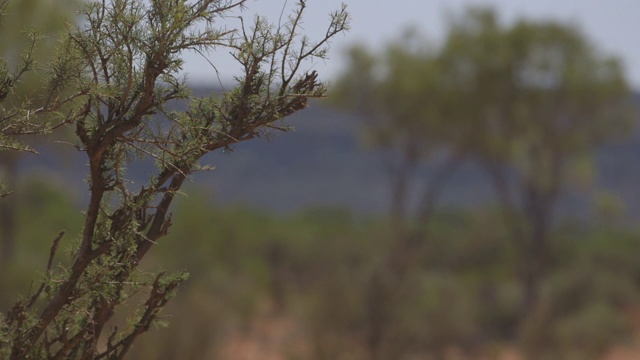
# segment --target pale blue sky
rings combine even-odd
[[[496,8],[501,18],[507,22],[523,17],[536,19],[549,18],[570,22],[578,25],[597,47],[610,54],[618,56],[623,59],[629,80],[636,89],[640,89],[640,0],[399,0],[395,1],[373,0],[307,0],[308,10],[305,20],[304,29],[311,37],[322,35],[328,22],[328,12],[339,8],[342,2],[346,3],[352,18],[352,30],[348,33],[335,38],[327,61],[313,64],[313,68],[319,71],[324,79],[332,79],[342,70],[344,50],[356,42],[364,43],[374,47],[383,45],[396,38],[407,26],[417,26],[428,38],[438,41],[444,36],[447,12],[460,12],[468,5],[487,5]],[[189,75],[189,79],[195,83],[217,81],[211,66],[199,56],[189,55],[185,69]],[[290,7],[296,0],[249,0],[246,15],[257,13],[267,16],[276,22],[285,2]],[[213,54],[211,59],[221,73],[223,81],[232,78],[229,74],[235,72],[233,62],[223,54]]]

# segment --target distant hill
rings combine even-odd
[[[203,161],[216,167],[214,171],[197,174],[193,186],[205,187],[212,195],[212,202],[222,205],[243,204],[274,212],[288,212],[312,206],[331,206],[344,207],[361,214],[382,214],[387,211],[389,198],[389,178],[379,154],[364,150],[358,140],[358,120],[328,107],[320,102],[313,102],[310,107],[292,116],[288,121],[296,130],[288,133],[274,133],[270,140],[263,138],[238,144],[231,153],[213,153]],[[597,186],[619,194],[625,200],[632,214],[640,214],[640,134],[604,147],[597,152]],[[87,172],[85,155],[67,145],[47,144],[39,147],[41,156],[25,156],[21,166],[22,173],[31,173],[38,169],[58,178],[78,194],[79,200],[84,198],[86,185],[77,178]],[[493,201],[493,191],[480,168],[469,162],[457,172],[447,187],[442,200],[445,206],[475,206]],[[582,216],[588,213],[584,194],[577,192],[564,201],[563,212]],[[142,165],[134,171],[141,177],[153,169]],[[424,170],[427,177],[430,171]]]

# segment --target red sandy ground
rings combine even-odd
[[[299,323],[287,318],[271,316],[267,316],[255,322],[248,331],[235,334],[225,341],[226,345],[222,352],[220,359],[227,360],[284,360],[292,358],[304,359],[309,358],[309,343],[305,337],[305,332]],[[640,333],[635,343],[628,346],[614,346],[601,360],[640,360]],[[506,348],[496,358],[492,359],[488,357],[482,360],[525,360],[516,349]],[[477,358],[471,359],[453,349],[446,354],[446,360],[478,360]]]

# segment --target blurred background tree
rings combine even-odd
[[[554,262],[552,252],[553,232],[559,221],[556,215],[559,200],[575,185],[575,178],[587,183],[595,149],[629,131],[632,121],[631,95],[618,59],[603,55],[574,27],[556,22],[523,20],[511,25],[500,24],[494,10],[477,8],[453,17],[444,44],[438,48],[415,36],[406,37],[391,44],[378,55],[360,46],[354,47],[349,53],[349,65],[337,83],[333,98],[335,104],[358,115],[362,120],[362,129],[368,144],[385,152],[392,161],[391,218],[406,221],[409,204],[415,215],[411,223],[423,230],[405,240],[402,234],[395,235],[398,245],[389,253],[389,264],[378,270],[386,275],[399,265],[413,272],[417,253],[424,252],[428,245],[417,246],[416,242],[432,242],[431,237],[424,229],[433,214],[437,197],[452,174],[469,157],[485,167],[495,188],[505,225],[517,254],[514,270],[520,282],[520,312],[511,331],[520,333],[519,338],[531,353],[545,345],[539,341],[549,326],[538,314],[545,305],[540,298],[547,275]],[[369,296],[385,304],[373,307],[373,344],[396,332],[382,314],[392,312],[391,307],[401,308],[409,304],[394,304],[382,298],[397,296],[401,280],[396,278],[381,286],[381,275],[375,275],[372,281],[377,289]],[[425,183],[423,192],[409,190],[411,180]],[[379,345],[372,345],[371,357],[380,353]],[[419,168],[431,170],[426,176]]]
[[[383,353],[381,349],[384,338],[390,335],[394,298],[402,285],[407,272],[413,271],[418,260],[415,255],[421,252],[420,240],[436,208],[438,196],[443,192],[447,181],[467,155],[467,149],[450,145],[474,134],[466,122],[467,113],[460,111],[458,95],[460,85],[449,81],[438,52],[416,33],[408,30],[402,39],[390,45],[379,55],[357,45],[349,53],[349,64],[344,74],[336,83],[332,97],[333,103],[341,108],[356,113],[362,120],[363,143],[367,146],[382,151],[390,177],[390,218],[393,231],[390,235],[396,240],[386,258],[368,281],[370,285],[370,317],[369,352],[372,359]],[[411,234],[405,233],[409,224],[419,224],[419,229],[414,228]],[[423,177],[425,164],[429,164],[433,174]]]
[[[74,26],[75,19],[82,0],[56,1],[26,0],[12,0],[5,2],[3,10],[5,14],[0,21],[0,58],[4,59],[6,67],[12,72],[21,67],[25,53],[29,53],[30,67],[37,69],[50,62],[63,33],[69,28]],[[12,87],[11,92],[6,94],[3,105],[7,108],[28,104],[34,108],[41,107],[44,100],[39,99],[43,94],[37,92],[45,88],[46,78],[39,73],[29,71],[21,75],[19,80]],[[18,204],[15,197],[6,197],[0,204],[0,264],[7,265],[14,259],[16,238],[16,215]],[[0,178],[11,191],[15,191],[19,184],[18,179],[19,160],[22,153],[14,151],[0,151]]]
[[[479,124],[473,151],[488,170],[504,211],[506,223],[521,255],[518,268],[523,288],[522,317],[525,321],[529,314],[535,314],[543,281],[552,263],[551,245],[558,201],[571,188],[576,170],[589,166],[598,147],[629,131],[631,123],[630,93],[619,60],[602,54],[575,28],[560,23],[523,21],[507,27],[498,23],[495,12],[488,10],[474,10],[454,21],[443,51],[443,58],[454,78],[464,82],[470,91],[464,103],[471,120]],[[582,171],[582,177],[592,174]]]

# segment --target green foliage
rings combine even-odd
[[[11,136],[48,132],[61,125],[47,122],[41,118],[36,121],[36,115],[56,111],[63,101],[54,98],[61,95],[55,90],[47,85],[47,76],[43,76],[49,69],[52,53],[57,52],[56,48],[63,31],[69,27],[79,6],[79,1],[53,2],[45,2],[33,0],[7,1],[0,4],[1,15],[0,24],[0,31],[3,35],[0,47],[0,100],[2,104],[0,110],[0,124],[3,124],[0,133],[0,150],[31,150]]]
[[[18,262],[0,276],[0,304],[8,306],[17,291],[27,295],[0,318],[0,358],[104,357],[161,358],[225,358],[238,343],[250,349],[254,342],[275,344],[279,355],[317,359],[387,359],[446,358],[453,349],[469,358],[481,358],[515,342],[536,359],[595,359],[636,332],[632,316],[640,301],[637,233],[627,233],[610,223],[578,224],[545,223],[548,261],[536,285],[540,293],[536,305],[523,317],[522,302],[526,295],[527,247],[520,242],[541,224],[510,202],[469,210],[434,210],[435,198],[455,164],[469,155],[486,162],[497,179],[506,174],[516,176],[527,191],[544,195],[570,180],[569,170],[582,169],[578,177],[588,177],[589,153],[595,144],[625,128],[625,108],[617,102],[626,90],[618,64],[597,54],[574,29],[552,23],[521,22],[507,28],[489,11],[472,11],[454,23],[443,48],[423,48],[414,34],[379,56],[359,47],[352,50],[352,70],[337,85],[338,103],[366,115],[369,144],[399,154],[398,174],[408,178],[423,160],[444,165],[441,180],[428,184],[415,218],[400,224],[385,218],[359,219],[343,209],[319,208],[280,218],[247,208],[221,209],[213,206],[207,193],[195,191],[182,195],[182,186],[192,173],[206,168],[198,162],[205,154],[281,128],[284,117],[304,107],[308,98],[325,94],[314,73],[298,73],[305,60],[324,56],[327,37],[315,44],[297,32],[305,5],[301,1],[281,28],[256,17],[251,28],[241,20],[236,31],[215,29],[220,18],[245,2],[199,1],[200,8],[185,1],[115,1],[107,3],[91,2],[84,11],[85,21],[69,33],[48,68],[43,110],[19,106],[7,121],[22,120],[29,110],[49,114],[53,123],[73,122],[78,137],[75,142],[88,156],[90,199],[81,217],[70,198],[49,182],[30,182],[15,195],[21,205]],[[230,48],[244,70],[235,87],[222,94],[193,98],[178,74],[182,51],[203,51],[214,45]],[[141,186],[129,183],[128,172],[139,163],[155,164],[155,172]],[[347,28],[347,13],[338,11],[329,27],[329,37]],[[616,218],[621,210],[615,199],[602,197],[602,212]],[[42,286],[25,287],[36,266],[44,272]],[[552,165],[550,155],[562,156],[561,174]],[[182,100],[186,111],[171,111],[168,103]],[[53,239],[47,263],[42,247]],[[10,70],[0,66],[0,78],[9,79]],[[603,132],[603,117],[616,123]],[[150,327],[161,329],[138,340]],[[181,283],[182,295],[169,304]]]
[[[397,278],[387,284],[373,278],[372,282],[382,294],[392,294],[403,287],[407,270],[415,268],[416,256],[423,249],[433,250],[432,264],[446,264],[447,269],[458,264],[477,269],[493,262],[509,260],[521,286],[519,328],[512,331],[522,333],[524,343],[536,344],[535,336],[541,336],[551,318],[536,315],[543,303],[547,274],[556,259],[554,249],[557,204],[573,184],[587,191],[592,183],[593,153],[598,146],[627,132],[633,124],[630,94],[620,60],[601,53],[577,28],[556,22],[520,20],[508,25],[500,22],[496,13],[489,9],[473,8],[452,19],[443,45],[429,47],[425,40],[410,34],[388,45],[378,54],[356,45],[349,53],[349,66],[336,85],[333,103],[362,117],[364,133],[371,145],[385,152],[392,177],[391,215],[397,219],[393,224],[399,230],[396,245],[390,248],[387,262],[399,264]],[[472,159],[483,166],[495,188],[506,235],[490,229],[486,233],[492,239],[455,237],[454,242],[468,251],[446,247],[447,236],[436,233],[434,240],[419,242],[429,233],[438,199],[451,175],[462,162]],[[371,355],[378,352],[380,338],[395,331],[391,323],[373,317]]]
[[[302,73],[308,61],[326,56],[326,45],[333,36],[347,30],[349,21],[345,6],[332,14],[326,34],[316,42],[299,32],[306,3],[299,2],[286,22],[271,24],[266,18],[256,17],[250,27],[240,15],[236,28],[220,26],[219,21],[245,5],[246,0],[154,1],[115,0],[87,3],[76,26],[71,26],[51,62],[40,74],[47,81],[35,110],[30,103],[13,104],[0,120],[11,125],[3,128],[2,135],[37,133],[69,122],[75,126],[77,148],[86,153],[89,167],[89,201],[77,245],[71,252],[71,263],[54,267],[54,257],[62,234],[54,240],[42,284],[34,293],[14,306],[2,324],[4,346],[12,359],[24,358],[123,357],[138,337],[156,323],[158,314],[173,295],[175,288],[187,278],[184,274],[140,273],[138,266],[151,247],[167,234],[172,223],[170,206],[190,174],[203,169],[198,162],[206,154],[260,136],[290,115],[306,106],[308,99],[323,96],[326,90],[315,71]],[[220,96],[193,98],[179,73],[183,64],[182,55],[188,51],[206,53],[215,47],[229,49],[243,70],[234,87]],[[128,179],[128,168],[137,161],[155,161],[156,170],[139,190],[134,189]],[[132,313],[127,326],[114,326],[111,335],[102,334],[118,307],[137,297],[145,298]],[[10,79],[11,84],[32,66],[32,50],[28,50],[18,74]],[[32,124],[32,117],[46,113],[52,125]],[[168,104],[183,100],[187,110],[177,112],[168,110]],[[8,73],[3,69],[3,85]],[[35,3],[24,1],[23,6]]]
[[[18,246],[13,263],[3,265],[5,276],[0,277],[0,285],[2,296],[0,296],[0,308],[6,309],[17,300],[20,294],[24,295],[34,290],[32,281],[36,277],[42,275],[43,265],[47,263],[48,255],[44,250],[49,248],[56,234],[51,229],[58,231],[65,230],[69,238],[76,237],[80,232],[82,219],[70,197],[62,191],[63,187],[53,181],[37,180],[33,179],[23,184],[21,190],[11,195],[19,205],[17,217],[19,231],[16,235]],[[72,245],[64,242],[61,246],[65,249]],[[59,259],[63,262],[68,261],[68,257],[64,256]],[[37,219],[37,226],[34,226],[34,219]]]
[[[140,339],[130,354],[131,358],[165,356],[175,358],[205,354],[212,357],[224,357],[233,338],[259,336],[251,331],[258,322],[294,321],[297,330],[283,334],[288,341],[268,337],[261,340],[277,345],[281,354],[289,352],[303,358],[370,358],[365,349],[369,331],[372,273],[381,271],[389,276],[395,271],[385,259],[395,240],[384,219],[358,219],[341,209],[321,208],[278,218],[246,208],[218,209],[206,193],[192,190],[176,204],[173,230],[144,261],[128,288],[119,295],[132,305],[115,315],[112,323],[122,329],[135,328],[143,315],[137,305],[146,301],[144,288],[153,288],[156,280],[151,272],[160,266],[176,276],[157,282],[158,292],[185,278],[181,270],[188,269],[191,274],[177,298],[166,308],[156,331]],[[472,358],[481,353],[494,351],[511,343],[518,325],[521,287],[514,269],[513,245],[500,227],[500,213],[483,208],[469,212],[450,210],[436,214],[423,240],[425,244],[404,280],[387,299],[390,332],[384,336],[377,356],[383,359],[440,356],[454,347]],[[537,358],[597,358],[614,345],[624,343],[636,330],[631,315],[640,302],[640,291],[635,284],[640,276],[640,266],[635,255],[640,249],[636,234],[598,226],[588,234],[565,225],[555,236],[554,256],[563,260],[550,269],[544,284],[542,305],[527,322],[523,337],[536,346]],[[43,262],[41,239],[48,234],[42,229],[65,227],[70,238],[79,232],[79,225],[60,222],[73,218],[74,207],[61,189],[36,181],[16,195],[25,197],[20,229],[31,222],[30,212],[35,212],[43,225],[25,234],[18,253],[35,260],[2,276],[2,289],[23,289],[29,275],[14,277]],[[110,260],[106,258],[102,268],[93,268],[86,281],[93,281],[91,297],[97,301],[118,295],[109,281],[96,281],[98,276],[111,276],[103,271]],[[74,319],[76,332],[81,330],[82,316],[73,307],[66,313]],[[14,290],[2,291],[2,298],[14,294]],[[161,329],[165,319],[172,325]],[[69,247],[68,237],[60,246]],[[308,350],[296,352],[300,345]]]
[[[301,345],[309,348],[302,358],[326,359],[343,358],[368,359],[366,336],[370,333],[372,300],[384,299],[385,303],[389,332],[384,334],[376,356],[383,359],[441,356],[453,347],[473,358],[479,353],[502,347],[514,341],[514,332],[519,328],[521,288],[517,274],[513,272],[515,258],[513,246],[506,231],[500,231],[500,212],[482,209],[472,212],[449,211],[436,214],[429,231],[422,240],[425,244],[402,283],[383,297],[372,292],[372,274],[381,271],[385,276],[379,281],[393,281],[394,268],[385,259],[396,240],[383,219],[355,219],[340,209],[315,209],[281,219],[246,209],[219,209],[202,200],[185,199],[180,205],[171,239],[161,245],[151,262],[167,264],[176,269],[188,267],[193,274],[176,306],[171,308],[175,326],[156,336],[177,341],[181,353],[207,353],[214,357],[224,353],[229,339],[246,334],[261,318],[276,323],[281,318],[291,319],[302,327],[292,341],[282,343],[281,354]],[[623,343],[635,330],[627,313],[637,307],[640,293],[633,283],[638,277],[638,262],[634,257],[640,244],[634,234],[610,231],[603,226],[588,236],[568,229],[556,234],[559,244],[554,249],[554,255],[566,259],[550,269],[544,284],[543,303],[525,325],[523,339],[531,339],[539,358],[595,358],[615,344]],[[140,344],[139,354],[149,354],[157,341],[150,338]],[[211,321],[205,324],[190,313],[206,314]],[[185,255],[184,247],[195,250],[196,257]],[[196,332],[205,337],[193,343]]]

